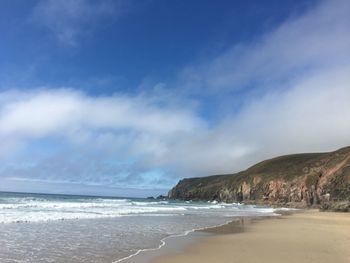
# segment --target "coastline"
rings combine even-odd
[[[154,257],[149,261],[153,263],[171,263],[180,262],[184,263],[189,262],[193,263],[226,262],[235,263],[233,262],[279,263],[284,262],[289,263],[296,262],[301,263],[306,262],[311,263],[315,262],[320,263],[332,262],[343,263],[350,262],[350,213],[321,212],[314,210],[306,210],[300,213],[295,213],[265,220],[257,218],[243,219],[239,224],[235,226],[236,221],[222,226],[200,231],[206,233],[195,241],[179,250],[174,250],[164,255],[164,253]]]
[[[130,255],[112,262],[113,263],[146,263],[153,262],[159,258],[183,252],[189,247],[199,243],[207,238],[223,234],[231,234],[244,232],[246,227],[247,226],[255,222],[261,221],[292,214],[299,212],[303,210],[294,210],[281,208],[280,210],[276,210],[273,215],[249,216],[244,216],[230,217],[226,222],[219,225],[200,228],[192,229],[180,234],[168,236],[160,240],[160,244],[156,247],[153,248],[141,249]]]
[[[151,262],[162,255],[173,254],[175,250],[176,252],[183,251],[187,247],[191,245],[195,244],[204,237],[213,236],[213,233],[220,229],[225,229],[229,225],[233,224],[240,223],[243,218],[237,216],[237,219],[232,219],[222,224],[216,226],[212,226],[185,231],[184,233],[167,236],[160,240],[160,244],[156,247],[143,249],[138,250],[132,254],[114,261],[111,263],[140,263]]]

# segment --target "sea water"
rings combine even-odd
[[[212,202],[201,202],[123,198],[84,196],[58,195],[15,193],[0,193],[0,263],[27,262],[39,263],[44,262],[99,262],[103,263],[122,262],[122,259],[144,250],[157,248],[161,247],[167,237],[186,234],[194,230],[223,224],[236,217],[253,216],[264,216],[275,215],[275,210],[271,208]]]

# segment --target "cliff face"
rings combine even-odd
[[[251,167],[244,171],[234,174],[208,176],[210,177],[182,179],[169,193],[169,197],[173,199],[194,200],[213,200],[229,202],[238,202],[266,204],[279,204],[304,207],[307,206],[319,206],[332,209],[332,204],[346,201],[348,206],[350,199],[350,146],[333,152],[325,153],[299,154],[283,156],[261,162]],[[343,210],[349,209],[349,207],[345,207]]]

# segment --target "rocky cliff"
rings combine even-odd
[[[324,209],[340,210],[345,211],[350,210],[350,147],[346,147],[333,152],[323,153],[298,154],[283,156],[263,161],[251,167],[246,170],[235,174],[217,175],[207,177],[183,179],[169,192],[169,198],[175,199],[192,200],[213,200],[229,202],[239,202],[264,204],[287,205],[295,207],[318,206]]]

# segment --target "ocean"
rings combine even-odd
[[[238,204],[231,204],[212,202],[201,202],[141,199],[137,198],[122,198],[41,194],[15,193],[8,193],[0,192],[0,263],[27,262],[39,263],[55,262],[70,263],[87,262],[112,263],[121,262],[132,255],[144,250],[160,248],[168,237],[185,235],[195,230],[220,225],[239,217],[252,216],[269,216],[276,215],[276,211],[272,208]]]

